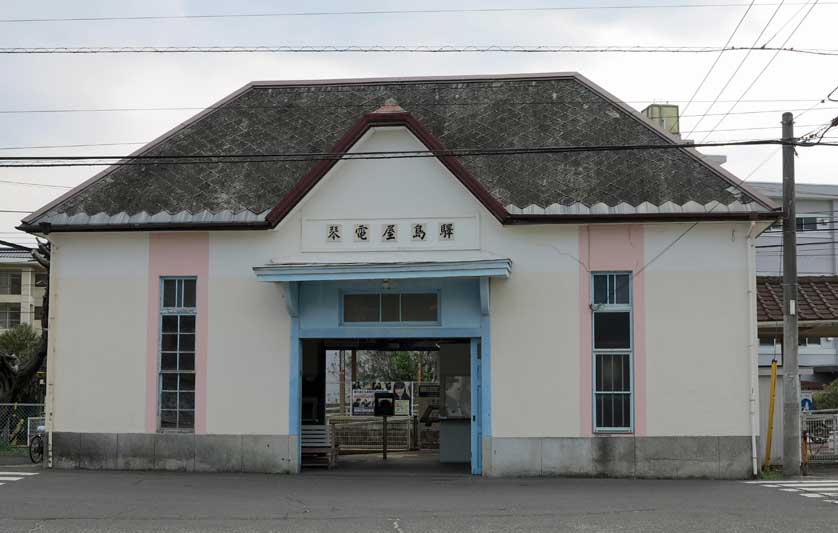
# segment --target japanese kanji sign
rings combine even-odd
[[[401,241],[399,232],[400,224],[396,223],[386,223],[380,225],[380,241],[394,243]],[[410,224],[409,241],[424,242],[430,240],[429,224],[421,222]],[[325,224],[325,230],[326,242],[338,243],[343,241],[343,224]],[[370,242],[371,230],[371,224],[361,223],[354,224],[353,237],[354,242]],[[454,239],[456,226],[454,222],[443,222],[438,224],[438,240],[443,241],[450,241]]]
[[[381,251],[388,250],[479,249],[479,219],[475,216],[456,216],[448,218],[444,217],[422,218],[398,218],[390,219],[381,217],[338,219],[303,219],[303,251]]]

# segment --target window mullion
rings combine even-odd
[[[630,431],[632,427],[633,385],[632,381],[633,337],[632,326],[633,316],[631,277],[629,273],[613,272],[593,273],[592,287],[598,285],[605,289],[606,294],[596,303],[596,297],[592,293],[592,302],[596,305],[592,309],[594,375],[593,383],[594,423],[596,431]],[[618,346],[623,344],[627,346],[620,348],[599,348],[596,346]],[[610,316],[596,317],[602,313],[610,313]],[[624,313],[624,317],[617,316]]]
[[[169,323],[168,330],[163,329],[164,322],[161,318],[161,344],[159,350],[160,397],[159,412],[161,430],[194,431],[194,399],[191,406],[182,406],[182,399],[189,393],[194,394],[194,378],[192,391],[184,391],[181,377],[185,375],[195,375],[195,345],[188,349],[184,344],[186,334],[194,338],[196,331],[184,331],[184,317],[197,317],[196,307],[185,307],[187,281],[193,284],[194,278],[189,278],[161,278],[161,303],[160,313],[162,317],[174,317],[174,324]],[[165,353],[175,361],[166,363],[173,368],[163,368],[163,341],[171,343]],[[184,353],[189,353],[192,359],[191,369],[183,369]],[[175,335],[173,346],[171,340],[165,341],[165,335]],[[170,290],[167,303],[166,290],[167,286]],[[164,384],[165,379],[169,384]]]

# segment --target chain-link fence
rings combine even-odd
[[[334,425],[337,444],[340,451],[378,451],[383,449],[383,419],[379,417],[361,417],[338,416],[329,418],[329,423]],[[405,417],[388,417],[387,422],[387,432],[388,450],[397,451],[405,451],[415,448],[414,417]]]
[[[804,413],[802,417],[802,427],[807,433],[810,463],[838,463],[838,410],[824,410]]]
[[[16,404],[0,404],[0,447],[21,446],[27,446],[31,435],[36,431],[38,425],[43,425],[44,404],[30,404],[18,403]]]

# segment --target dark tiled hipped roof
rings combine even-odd
[[[798,278],[799,282],[797,312],[799,321],[838,320],[838,276],[807,276]],[[781,322],[783,318],[783,282],[782,277],[772,276],[758,276],[757,281],[757,312],[758,322]]]
[[[414,117],[447,149],[469,149],[671,143],[671,139],[582,77],[572,74],[486,78],[254,83],[137,153],[144,155],[271,154],[326,152],[360,119],[391,99]],[[647,202],[656,206],[667,204],[737,204],[740,210],[770,211],[774,205],[739,186],[739,182],[686,149],[645,150],[458,157],[464,167],[494,199],[514,213],[535,205],[535,214],[545,214],[545,208],[600,204],[633,208]],[[264,220],[264,213],[274,207],[317,162],[311,161],[255,161],[240,163],[150,164],[113,167],[47,209],[24,220],[28,224],[77,214],[123,216],[188,213],[209,219],[216,213],[229,212],[228,218],[243,221]]]

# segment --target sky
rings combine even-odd
[[[310,54],[162,54],[26,55],[0,54],[0,156],[125,155],[199,112],[195,110],[148,110],[163,107],[207,107],[252,80],[274,80],[578,71],[638,110],[653,102],[686,104],[716,58],[716,54],[461,53],[457,54],[314,53]],[[461,2],[430,0],[420,3],[378,0],[362,1],[128,1],[5,0],[0,7],[0,47],[120,46],[397,45],[593,45],[724,46],[751,0],[500,0]],[[808,132],[838,116],[838,102],[817,103],[838,85],[838,57],[780,53],[733,111],[705,140],[718,141],[779,137],[782,111],[807,112],[797,120],[796,133]],[[0,183],[0,239],[31,244],[32,238],[13,229],[25,215],[2,210],[33,211],[98,172],[102,167],[0,168],[0,180],[36,183],[42,186]],[[681,120],[681,131],[696,130],[689,138],[700,142],[721,117],[700,114],[727,112],[775,54],[766,50],[751,53],[731,80],[745,52],[724,53]],[[519,12],[324,15],[158,20],[34,22],[2,22],[13,19],[358,11],[640,5],[657,7]],[[767,26],[779,0],[760,0],[752,7],[730,44],[750,47],[763,29],[758,45],[780,46],[809,8],[800,1],[787,0]],[[781,159],[777,146],[705,148],[706,153],[727,155],[726,169],[750,181],[780,181]],[[798,48],[836,48],[834,20],[838,20],[838,2],[821,0],[786,45]],[[795,172],[799,183],[838,183],[838,147],[799,148]],[[53,148],[32,147],[107,143],[141,143]],[[136,111],[88,111],[105,108],[144,108]],[[662,7],[697,3],[706,7]]]

